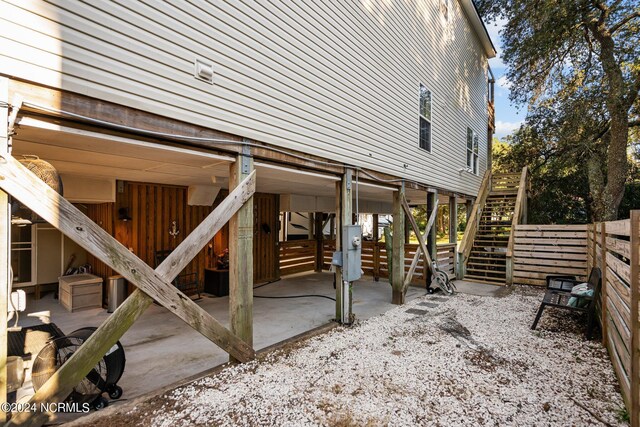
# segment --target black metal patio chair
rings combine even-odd
[[[601,271],[598,267],[594,267],[591,271],[587,282],[589,289],[594,289],[593,296],[584,296],[576,297],[588,302],[586,306],[577,306],[569,305],[569,300],[572,296],[571,291],[573,287],[583,282],[575,280],[575,276],[547,276],[547,284],[546,291],[533,323],[530,329],[535,330],[545,308],[549,306],[572,311],[587,313],[587,325],[585,334],[587,339],[591,339],[593,334],[593,327],[595,323],[595,314],[596,304],[599,298],[601,287],[602,276]]]

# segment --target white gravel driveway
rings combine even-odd
[[[115,422],[161,426],[198,425],[266,425],[291,426],[314,425],[341,426],[413,425],[444,426],[551,426],[624,425],[619,418],[623,404],[616,379],[605,351],[598,341],[585,341],[580,330],[575,327],[575,317],[562,312],[555,316],[545,313],[537,331],[529,330],[542,294],[537,290],[516,287],[513,293],[503,298],[482,297],[459,294],[453,297],[425,296],[351,328],[339,328],[289,349],[277,351],[255,362],[229,367],[219,374],[177,389],[148,404],[139,404],[134,411],[119,414]]]

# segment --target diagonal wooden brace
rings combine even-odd
[[[403,208],[409,219],[411,225],[419,242],[419,247],[417,248],[408,273],[405,279],[404,288],[406,290],[411,282],[414,273],[421,255],[424,255],[425,267],[432,271],[432,261],[426,246],[425,238],[429,233],[435,221],[438,208],[438,203],[437,199],[433,210],[430,215],[424,234],[421,234],[415,219],[412,214],[411,209],[404,195],[402,195],[401,201]]]
[[[139,288],[121,305],[52,378],[32,397],[32,403],[62,401],[144,311],[154,298],[186,322],[240,361],[251,360],[255,355],[253,349],[229,331],[187,297],[169,283],[191,260],[253,194],[255,190],[255,172],[248,177],[186,238],[155,271],[139,259],[62,197],[11,157],[7,156],[0,161],[0,188],[20,200],[35,212],[133,283]],[[21,413],[12,419],[11,425],[40,425],[47,420],[47,413]]]

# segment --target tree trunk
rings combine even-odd
[[[623,198],[628,170],[627,150],[628,140],[628,110],[626,89],[621,69],[615,57],[615,48],[612,36],[602,24],[593,32],[600,45],[600,56],[605,74],[609,84],[609,89],[606,100],[606,106],[610,116],[609,142],[606,157],[607,172],[606,183],[601,194],[594,194],[594,200],[600,197],[601,209],[596,211],[597,220],[606,221],[617,219],[618,208]]]

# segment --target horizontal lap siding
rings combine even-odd
[[[480,177],[485,169],[487,143],[486,58],[458,2],[452,2],[451,22],[443,27],[437,0],[405,2],[225,2],[175,0],[163,2],[91,1],[72,3],[54,0],[49,2],[15,1],[3,3],[0,19],[0,66],[3,73],[281,146],[366,167],[468,194],[476,194],[481,178],[456,172],[466,165],[466,129],[469,125],[479,136],[481,148]],[[433,150],[430,154],[418,149],[418,85],[421,81],[433,94]],[[193,62],[196,57],[213,62],[215,74],[213,85],[193,79]]]
[[[537,285],[545,285],[545,279],[547,275],[575,275],[581,280],[586,280],[587,270],[587,225],[518,225],[515,230],[514,249],[514,283]]]

